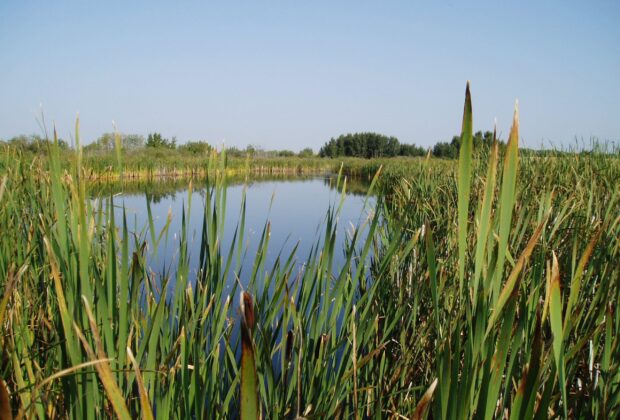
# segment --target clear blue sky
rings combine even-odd
[[[273,148],[298,150],[308,145],[316,150],[329,138],[346,132],[376,131],[427,147],[460,131],[464,86],[471,79],[475,129],[491,129],[495,118],[503,135],[508,132],[515,98],[519,99],[523,143],[535,147],[544,144],[568,145],[578,138],[620,139],[620,1],[583,1],[395,2],[371,1],[204,2],[20,1],[0,0],[0,139],[19,134],[41,133],[36,121],[41,105],[48,123],[54,121],[62,138],[69,139],[79,111],[82,137],[88,142],[112,128],[113,119],[121,132],[144,134],[155,131],[182,141],[199,139],[243,147],[250,144]]]

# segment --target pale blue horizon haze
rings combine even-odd
[[[371,131],[396,136],[400,141],[429,147],[438,141],[449,141],[460,129],[465,81],[471,80],[475,130],[492,129],[495,117],[504,138],[509,130],[515,98],[519,100],[522,145],[568,147],[578,140],[618,141],[620,132],[620,1],[428,2],[195,2],[140,2],[0,1],[0,140],[21,134],[42,134],[36,119],[43,112],[48,128],[55,124],[62,139],[72,139],[76,115],[80,115],[81,137],[86,144],[113,130],[112,120],[121,132],[145,135],[154,131],[183,142],[196,139],[241,148],[251,144],[267,149],[319,149],[328,139],[348,132]]]

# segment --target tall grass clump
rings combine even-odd
[[[276,415],[341,415],[355,411],[352,402],[369,358],[364,349],[376,351],[372,332],[374,316],[370,311],[354,312],[355,301],[365,307],[379,283],[373,285],[366,296],[359,296],[359,284],[366,281],[372,235],[380,216],[374,213],[368,223],[368,240],[357,230],[347,243],[345,266],[335,274],[335,241],[340,202],[334,203],[326,215],[323,240],[314,246],[301,271],[297,267],[295,253],[280,256],[270,268],[265,265],[271,226],[267,222],[259,239],[259,250],[249,268],[240,265],[244,247],[245,201],[233,239],[226,249],[221,248],[226,206],[226,153],[212,154],[209,166],[198,255],[189,255],[187,222],[192,206],[190,200],[182,214],[182,227],[178,242],[178,263],[174,273],[152,273],[146,258],[164,232],[147,232],[129,225],[125,213],[118,219],[114,210],[118,204],[113,195],[91,201],[86,194],[86,177],[79,148],[71,171],[63,170],[57,146],[52,148],[48,162],[23,163],[17,158],[5,178],[7,203],[2,214],[3,229],[9,233],[2,242],[3,299],[2,304],[2,374],[12,395],[10,411],[19,416],[90,418],[104,416],[129,417],[227,417],[248,412],[244,408],[245,349],[250,348],[256,376],[255,391],[258,414],[268,417]],[[254,313],[243,334],[237,334],[236,287],[228,294],[224,287],[231,276],[247,279],[245,314]],[[189,273],[189,258],[199,258],[198,273]],[[359,331],[353,347],[349,343],[351,328]]]
[[[146,227],[130,225],[121,200],[108,189],[91,198],[90,174],[79,147],[68,162],[53,143],[47,160],[29,160],[13,150],[2,154],[0,181],[0,328],[0,415],[21,417],[118,418],[302,418],[478,418],[617,417],[620,410],[620,318],[617,304],[620,293],[618,157],[603,154],[520,157],[518,110],[505,149],[496,140],[486,154],[475,153],[468,145],[473,125],[473,109],[468,85],[462,127],[463,144],[457,165],[428,158],[391,172],[386,195],[379,194],[369,216],[348,236],[342,249],[336,247],[340,212],[348,183],[341,171],[336,187],[343,193],[327,209],[320,237],[307,255],[281,254],[268,266],[271,223],[266,220],[250,263],[244,265],[246,200],[242,200],[231,242],[223,245],[228,170],[226,152],[212,152],[204,165],[204,203],[191,203],[192,184],[182,213],[180,234],[175,237],[178,262],[172,270],[154,273],[147,259],[167,233],[168,225],[156,232],[151,215]],[[190,214],[200,212],[199,248],[191,248]],[[369,193],[382,181],[378,165]],[[224,287],[230,278],[238,279],[231,291]]]
[[[614,417],[619,411],[618,336],[620,325],[616,305],[619,295],[618,235],[620,228],[620,203],[617,186],[618,158],[610,155],[569,156],[558,159],[534,158],[519,161],[519,116],[516,108],[508,143],[501,157],[496,140],[485,160],[475,161],[470,152],[462,149],[455,179],[434,176],[432,167],[418,171],[417,176],[401,180],[386,208],[385,224],[381,230],[384,244],[404,235],[403,244],[416,243],[405,261],[392,261],[391,278],[398,280],[394,289],[384,289],[378,304],[385,320],[399,317],[399,335],[393,336],[393,357],[410,365],[400,372],[399,380],[421,388],[438,378],[433,408],[435,418],[479,418]],[[467,92],[462,138],[469,139],[472,115]],[[401,304],[410,307],[403,315],[396,310]],[[396,305],[384,304],[391,300],[399,301]]]

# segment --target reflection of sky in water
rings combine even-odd
[[[266,221],[271,221],[271,232],[269,246],[265,261],[264,270],[270,270],[279,254],[284,261],[299,241],[299,246],[295,256],[296,267],[292,274],[297,274],[308,256],[312,247],[324,232],[326,211],[331,204],[339,202],[340,194],[329,186],[324,177],[299,180],[256,182],[249,184],[246,194],[246,221],[244,239],[245,256],[241,263],[242,267],[241,282],[245,287],[250,277],[254,259]],[[188,189],[165,194],[158,202],[150,202],[157,236],[165,225],[170,211],[172,218],[167,237],[162,238],[156,256],[149,252],[148,259],[151,270],[158,274],[165,272],[175,275],[179,249],[182,213],[184,204],[187,218]],[[190,281],[194,282],[199,263],[201,233],[204,213],[205,191],[196,181],[192,195],[190,218],[186,221],[188,236],[188,249],[190,261]],[[348,195],[340,213],[335,252],[335,269],[339,266],[343,258],[342,250],[345,232],[362,223],[368,216],[368,210],[364,210],[365,197],[358,195]],[[116,206],[125,205],[129,230],[140,233],[150,243],[150,234],[144,235],[148,227],[148,218],[145,194],[132,193],[115,196]],[[226,216],[221,255],[226,258],[235,229],[239,221],[242,198],[243,185],[231,185],[227,189]],[[227,281],[225,296],[231,290],[235,280],[232,274]],[[117,208],[115,216],[118,225],[122,224],[122,210]],[[238,270],[234,257],[231,272]],[[169,291],[173,291],[174,281],[169,283]],[[372,197],[369,201],[370,208],[375,203]]]

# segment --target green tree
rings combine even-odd
[[[174,137],[170,140],[165,138],[159,133],[151,133],[147,136],[146,147],[153,148],[159,148],[176,149],[176,138]]]
[[[203,141],[189,141],[183,145],[179,145],[178,150],[190,153],[194,155],[205,155],[209,153],[213,149],[207,142]]]
[[[439,142],[434,145],[432,152],[433,156],[443,158],[455,158],[458,154],[458,149],[452,143],[444,142]]]
[[[108,151],[114,149],[115,142],[114,138],[114,133],[104,133],[97,139],[96,144],[98,145],[98,149]]]
[[[143,148],[145,144],[145,140],[142,135],[134,134],[129,134],[127,135],[121,135],[122,145],[123,148],[129,150],[134,150]]]
[[[435,157],[448,158],[457,158],[459,154],[461,140],[460,137],[455,135],[450,142],[439,142],[435,144],[432,152]],[[493,137],[493,133],[489,131],[481,132],[483,131],[474,132],[473,143],[474,151],[481,151],[491,146]]]
[[[30,135],[25,135],[21,135],[15,136],[8,141],[8,145],[11,147],[20,149],[27,152],[42,154],[46,154],[51,141],[36,134]],[[66,141],[62,139],[58,139],[58,144],[61,149],[68,149],[69,147]]]
[[[402,155],[403,151],[412,153],[417,150],[415,145],[410,145],[414,148],[404,149],[396,137],[389,137],[381,134],[369,132],[363,133],[358,133],[342,135],[335,139],[330,139],[319,151],[319,156],[324,157],[349,156],[370,158],[385,157],[392,157]]]
[[[400,146],[399,153],[397,153],[401,156],[423,156],[426,154],[426,150],[424,148],[417,146],[413,144],[401,144]]]
[[[299,152],[298,156],[302,158],[306,158],[314,156],[314,153],[312,149],[310,148],[304,148]]]
[[[115,149],[116,136],[119,136],[121,141],[121,147],[126,150],[135,150],[144,147],[145,141],[144,137],[142,135],[134,134],[127,134],[107,132],[102,134],[96,141],[83,147],[85,151],[111,151]]]

